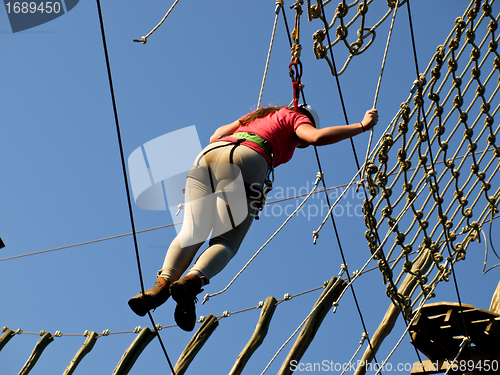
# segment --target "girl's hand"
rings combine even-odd
[[[377,124],[378,120],[378,110],[376,109],[371,109],[366,112],[364,117],[362,121],[363,128],[367,131],[374,127]]]

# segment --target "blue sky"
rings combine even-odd
[[[0,234],[7,247],[0,249],[0,325],[29,332],[47,331],[81,335],[86,330],[119,332],[150,325],[149,319],[136,317],[127,306],[127,300],[141,290],[131,235],[43,254],[7,260],[3,258],[129,233],[131,229],[98,18],[95,1],[81,1],[71,12],[46,24],[13,35],[5,11],[0,11],[0,104],[2,139],[0,150],[1,201]],[[188,2],[181,0],[164,25],[144,45],[131,42],[146,34],[161,19],[171,3],[147,1],[103,2],[102,8],[125,156],[145,143],[168,132],[195,125],[203,147],[217,127],[231,122],[256,107],[274,18],[274,1]],[[313,197],[307,211],[291,221],[226,292],[197,307],[199,316],[254,307],[268,296],[279,298],[318,287],[339,272],[342,261],[330,223],[313,246],[312,233],[318,226],[326,212],[322,198]],[[378,101],[380,119],[374,135],[376,140],[407,97],[415,76],[406,5],[398,13]],[[335,314],[329,313],[314,342],[301,361],[346,363],[357,348],[363,330],[350,292],[346,294]],[[323,25],[317,20],[309,23],[304,12],[301,25],[302,57],[306,98],[319,112],[323,126],[345,124],[334,78],[330,74],[326,62],[314,59],[311,35]],[[191,373],[227,374],[252,333],[261,310],[254,310],[225,318],[189,368]],[[377,29],[377,37],[368,51],[354,59],[340,81],[350,123],[358,122],[372,105],[391,18]],[[462,0],[423,0],[411,2],[416,44],[421,71],[426,67],[438,44],[443,42],[469,2]],[[278,305],[267,339],[247,365],[246,374],[260,374],[277,350],[304,319],[319,296],[319,290]],[[253,226],[237,256],[205,289],[209,294],[221,290],[286,218],[285,211],[299,202],[292,199],[270,208]],[[466,260],[456,266],[461,301],[487,309],[498,280],[498,269],[481,275],[485,244],[472,244]],[[355,213],[363,199],[351,191],[335,217],[350,270],[360,269],[369,256],[363,218]],[[293,161],[276,169],[275,187],[269,201],[309,191],[318,171],[313,148],[297,151]],[[292,92],[288,69],[290,49],[280,16],[262,103],[289,104]],[[93,350],[78,367],[76,374],[110,374],[135,336],[134,332],[100,337]],[[373,334],[389,304],[379,271],[371,271],[354,284],[369,334]],[[138,234],[145,287],[152,286],[175,230],[171,227]],[[348,183],[357,170],[349,141],[318,149],[328,187]],[[62,373],[85,339],[81,336],[57,337],[45,351],[31,374]],[[40,337],[23,333],[14,337],[0,353],[2,373],[17,374]],[[168,366],[157,341],[150,343],[129,374],[168,372]],[[175,327],[162,330],[162,338],[174,363],[192,335]],[[166,211],[144,211],[133,205],[137,230],[170,224],[173,220]],[[417,359],[407,337],[390,362],[411,364]],[[169,301],[154,312],[155,321],[165,326],[173,324],[174,303]],[[403,323],[399,322],[377,356],[381,362],[402,333]],[[387,9],[387,1],[377,0],[370,5],[369,22],[372,26]],[[436,301],[458,299],[451,282],[438,285]],[[358,155],[363,159],[369,135],[364,134],[354,139]],[[288,346],[267,371],[275,374],[288,352]],[[337,67],[342,66],[346,52],[340,45],[335,50]],[[335,4],[324,6],[328,20],[333,17]],[[294,15],[286,2],[288,22],[292,25]]]

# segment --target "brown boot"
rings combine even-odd
[[[196,276],[188,274],[188,275],[182,277],[171,285],[170,290],[172,297],[177,303],[177,304],[174,314],[174,319],[180,328],[186,331],[191,331],[194,329],[196,321],[196,309],[195,304],[197,301],[196,295],[204,291],[201,288],[202,284],[201,279]]]
[[[170,282],[159,276],[157,280],[152,288],[145,291],[144,298],[142,292],[131,298],[128,302],[130,307],[137,315],[141,316],[145,316],[149,310],[154,309],[166,302],[170,295],[169,286],[170,288]]]

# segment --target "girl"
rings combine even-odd
[[[308,105],[300,105],[297,112],[285,107],[270,107],[257,110],[230,124],[219,127],[210,138],[210,143],[197,158],[187,178],[185,192],[184,220],[181,230],[168,249],[163,266],[153,287],[131,298],[128,303],[132,310],[140,316],[161,305],[171,296],[177,303],[174,316],[179,327],[187,331],[193,331],[196,321],[195,296],[202,291],[202,286],[208,284],[210,279],[222,270],[239,249],[242,241],[258,212],[258,208],[265,193],[265,186],[274,168],[289,161],[297,147],[302,148],[312,145],[317,146],[329,145],[354,136],[371,129],[378,122],[378,113],[376,109],[367,110],[361,122],[349,125],[320,128],[316,111]],[[185,276],[181,277],[191,263],[198,250],[211,233],[209,246],[199,257]]]

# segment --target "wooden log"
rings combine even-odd
[[[137,336],[131,345],[127,348],[113,372],[113,375],[126,375],[131,369],[135,363],[137,359],[145,348],[151,341],[156,335],[156,333],[147,327],[144,327]]]
[[[500,282],[499,282],[492,298],[489,310],[494,313],[499,314],[500,314]]]
[[[195,334],[189,342],[181,355],[178,360],[174,368],[175,374],[180,375],[184,374],[194,358],[209,338],[218,325],[218,319],[210,314],[205,319],[202,325]]]
[[[358,366],[354,375],[363,375],[366,373],[368,365],[372,362],[383,341],[392,330],[398,317],[400,316],[401,312],[400,308],[393,303],[391,303],[381,323],[373,336],[370,340],[371,346],[367,347],[363,355],[362,359],[358,362]],[[398,293],[409,297],[419,279],[414,275],[418,270],[423,274],[427,271],[432,263],[432,255],[430,250],[426,249],[416,258],[411,269],[413,274],[409,273],[405,278],[398,289]]]
[[[36,364],[41,355],[45,349],[53,340],[53,335],[46,331],[38,341],[29,358],[21,370],[18,375],[27,375],[33,368]]]
[[[78,365],[81,361],[93,348],[99,335],[95,332],[91,331],[92,332],[86,332],[85,335],[87,337],[84,343],[70,363],[63,374],[64,375],[72,375]]]
[[[298,363],[314,338],[314,337],[329,310],[340,295],[346,286],[346,283],[340,278],[333,277],[329,282],[321,295],[313,307],[313,312],[303,327],[288,355],[277,374],[280,375],[287,375],[293,373],[291,363]]]
[[[274,297],[267,297],[262,309],[259,320],[252,336],[238,357],[234,365],[229,374],[230,375],[240,375],[248,361],[253,354],[262,343],[267,334],[270,323],[275,310],[277,301]]]
[[[1,330],[5,333],[0,337],[0,352],[6,344],[15,336],[15,332],[10,329],[7,327],[3,327],[3,330]]]

